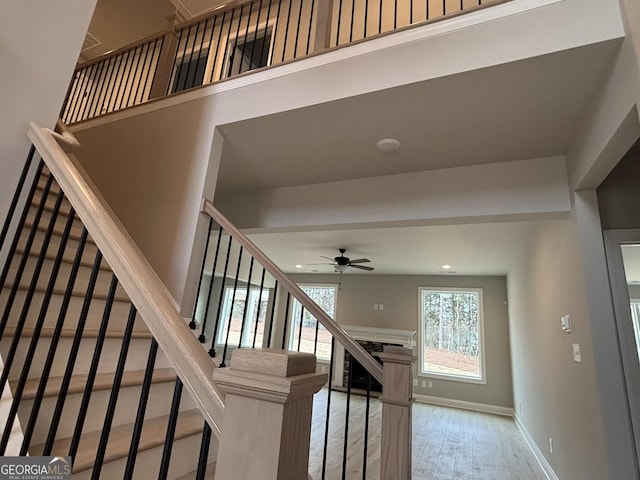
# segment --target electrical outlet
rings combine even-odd
[[[417,388],[418,384],[418,379],[414,379],[413,382],[413,386],[416,386]]]
[[[553,438],[551,437],[549,437],[549,450],[552,455],[554,453]]]

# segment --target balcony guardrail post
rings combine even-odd
[[[307,479],[308,471],[313,395],[320,390],[327,380],[327,374],[316,373],[316,357],[311,354],[272,349],[235,349],[229,367],[214,370],[213,379],[225,393],[225,410],[215,473],[216,480],[278,480]]]
[[[380,478],[386,480],[410,480],[412,463],[412,378],[411,367],[415,360],[412,350],[406,348],[394,346],[384,346],[384,352],[376,354],[383,362],[383,392],[379,399],[382,404],[382,417],[380,469]]]
[[[149,95],[149,99],[164,97],[170,93],[170,84],[173,66],[178,46],[178,37],[174,29],[164,36],[161,53],[158,59],[155,73]]]
[[[318,52],[330,48],[330,43],[332,22],[333,4],[333,0],[317,0],[316,22],[313,48],[313,52]]]

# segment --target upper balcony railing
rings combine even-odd
[[[71,82],[62,112],[64,123],[71,124],[196,87],[231,78],[249,71],[265,68],[404,28],[442,19],[501,2],[503,0],[254,0],[243,3],[236,2],[159,34],[110,53],[78,67]]]

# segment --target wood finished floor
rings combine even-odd
[[[513,420],[507,417],[444,407],[415,403],[413,409],[413,455],[412,480],[543,480],[547,478],[541,469]],[[329,427],[329,444],[325,480],[341,479],[344,442],[346,395],[334,391],[331,395],[331,419]],[[346,480],[363,479],[362,467],[364,451],[363,439],[365,403],[364,397],[352,396],[350,407],[347,455]],[[324,389],[315,396],[314,405],[309,472],[313,480],[321,480],[327,398],[327,390]],[[369,434],[366,479],[379,479],[379,467],[377,459],[379,458],[381,405],[377,399],[371,399],[370,407]]]

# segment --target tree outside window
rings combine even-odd
[[[289,349],[309,353],[314,353],[318,359],[330,361],[332,336],[328,330],[321,324],[296,300],[294,300],[292,309],[290,326],[291,325],[289,337]],[[337,288],[333,285],[300,285],[301,289],[313,300],[332,318],[334,318],[335,312],[336,296]]]
[[[421,340],[420,363],[420,374],[428,376],[436,376],[459,380],[484,382],[483,333],[482,289],[461,289],[419,288],[420,306]]]

